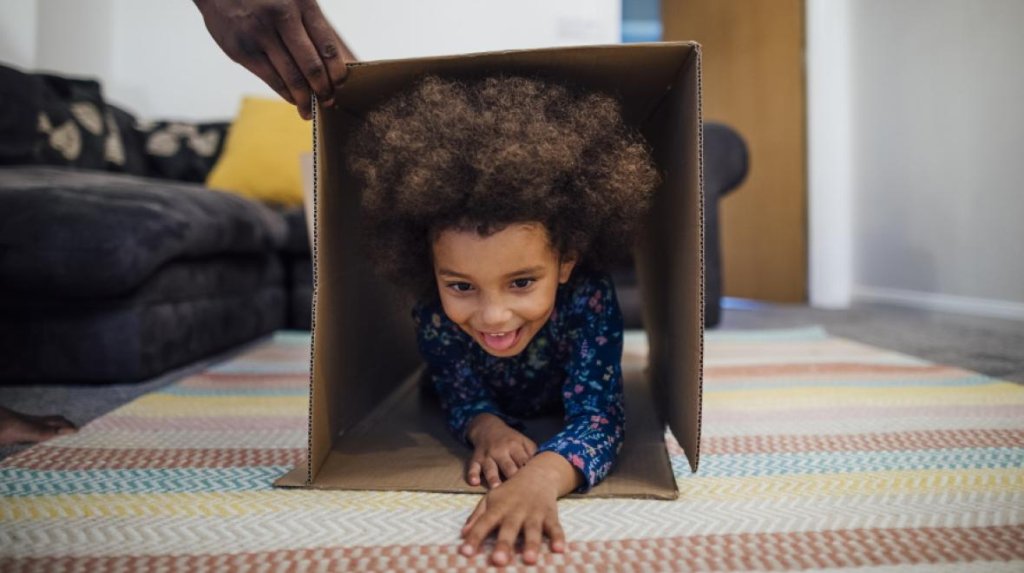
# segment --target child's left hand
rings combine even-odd
[[[493,531],[497,530],[497,541],[491,556],[492,563],[499,566],[506,565],[512,561],[515,544],[521,533],[523,538],[523,561],[528,564],[535,564],[540,552],[542,535],[547,533],[552,552],[564,552],[565,538],[557,513],[557,498],[577,488],[582,478],[561,456],[548,452],[537,456],[499,488],[492,489],[484,496],[468,519],[461,532],[465,542],[459,550],[465,557],[475,554],[483,540]]]

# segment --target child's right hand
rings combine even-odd
[[[467,435],[474,446],[474,452],[467,467],[466,480],[469,485],[475,486],[481,484],[481,474],[488,487],[495,488],[502,483],[501,474],[508,480],[533,457],[538,447],[532,440],[509,426],[500,418],[485,412],[473,418],[469,425]]]

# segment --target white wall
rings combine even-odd
[[[806,34],[808,157],[808,287],[810,304],[823,308],[845,308],[851,304],[853,284],[853,253],[852,208],[853,184],[851,159],[852,133],[850,10],[850,0],[808,0],[806,4]]]
[[[113,77],[115,70],[113,58],[117,51],[116,8],[114,0],[91,0],[84,2],[77,0],[46,0],[38,2],[35,68],[65,73],[102,78]]]
[[[576,44],[619,43],[621,35],[621,0],[518,0],[514,2],[504,2],[473,0],[375,0],[371,2],[355,2],[347,0],[328,0],[321,3],[326,14],[361,59],[383,59]]]
[[[191,1],[159,0],[5,0],[0,5],[0,59],[27,68],[41,68],[69,74],[92,75],[101,79],[107,98],[123,105],[142,117],[177,117],[191,120],[232,117],[243,94],[256,93],[273,96],[273,92],[247,71],[225,57],[207,33],[200,14]],[[321,0],[323,10],[361,60],[562,45],[619,42],[621,25],[620,0],[520,0],[516,2],[481,2],[477,0],[379,0],[373,1]],[[31,40],[16,39],[11,48],[6,47],[12,31],[30,29],[37,11],[34,55]]]
[[[31,68],[35,66],[36,56],[36,40],[37,18],[36,2],[32,0],[0,0],[0,62],[22,68]]]
[[[810,155],[811,202],[849,203],[852,253],[850,288],[854,300],[882,301],[926,308],[1024,319],[1024,114],[1024,78],[1019,55],[1024,53],[1024,2],[1013,0],[846,0],[826,10],[846,10],[848,18],[838,37],[848,38],[845,48],[848,62],[834,61],[832,71],[809,54],[810,142],[832,129],[842,137],[830,149],[848,147],[846,156]],[[850,87],[848,104],[824,103],[835,115],[815,114],[815,100],[828,92],[813,91],[826,73]],[[825,24],[814,14],[826,0],[808,1],[808,49],[813,50]],[[844,239],[833,236],[844,228],[816,229],[812,220],[810,231],[811,248]],[[812,277],[811,298],[845,280],[842,272],[833,277]],[[831,173],[832,180],[814,177],[821,172]]]

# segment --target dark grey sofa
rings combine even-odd
[[[110,382],[143,379],[286,326],[286,288],[280,251],[288,230],[281,216],[260,204],[226,193],[214,192],[197,185],[63,167],[0,167],[0,379],[6,381]]]
[[[311,258],[302,208],[279,210],[234,195],[204,188],[201,183],[217,158],[228,123],[139,122],[127,112],[104,102],[96,81],[27,73],[0,66],[0,383],[135,381],[145,379],[282,328],[309,328],[312,291]],[[721,287],[718,247],[718,200],[741,182],[747,171],[747,149],[737,134],[724,125],[705,125],[706,325],[718,324]],[[639,296],[630,269],[615,272],[627,327],[641,327]],[[79,131],[78,154],[59,131]],[[94,107],[102,124],[81,108]]]
[[[0,65],[0,382],[105,382],[142,380],[289,325],[289,289],[286,269],[289,246],[307,240],[289,236],[289,225],[281,212],[238,196],[204,188],[201,184],[218,157],[228,123],[144,122],[105,101],[97,81],[26,72]]]

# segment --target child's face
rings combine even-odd
[[[520,354],[553,313],[558,284],[568,281],[575,263],[575,258],[560,257],[550,243],[546,228],[541,223],[515,223],[487,237],[482,237],[474,231],[448,230],[440,232],[433,244],[434,269],[441,300],[446,315],[492,355],[504,358]]]

